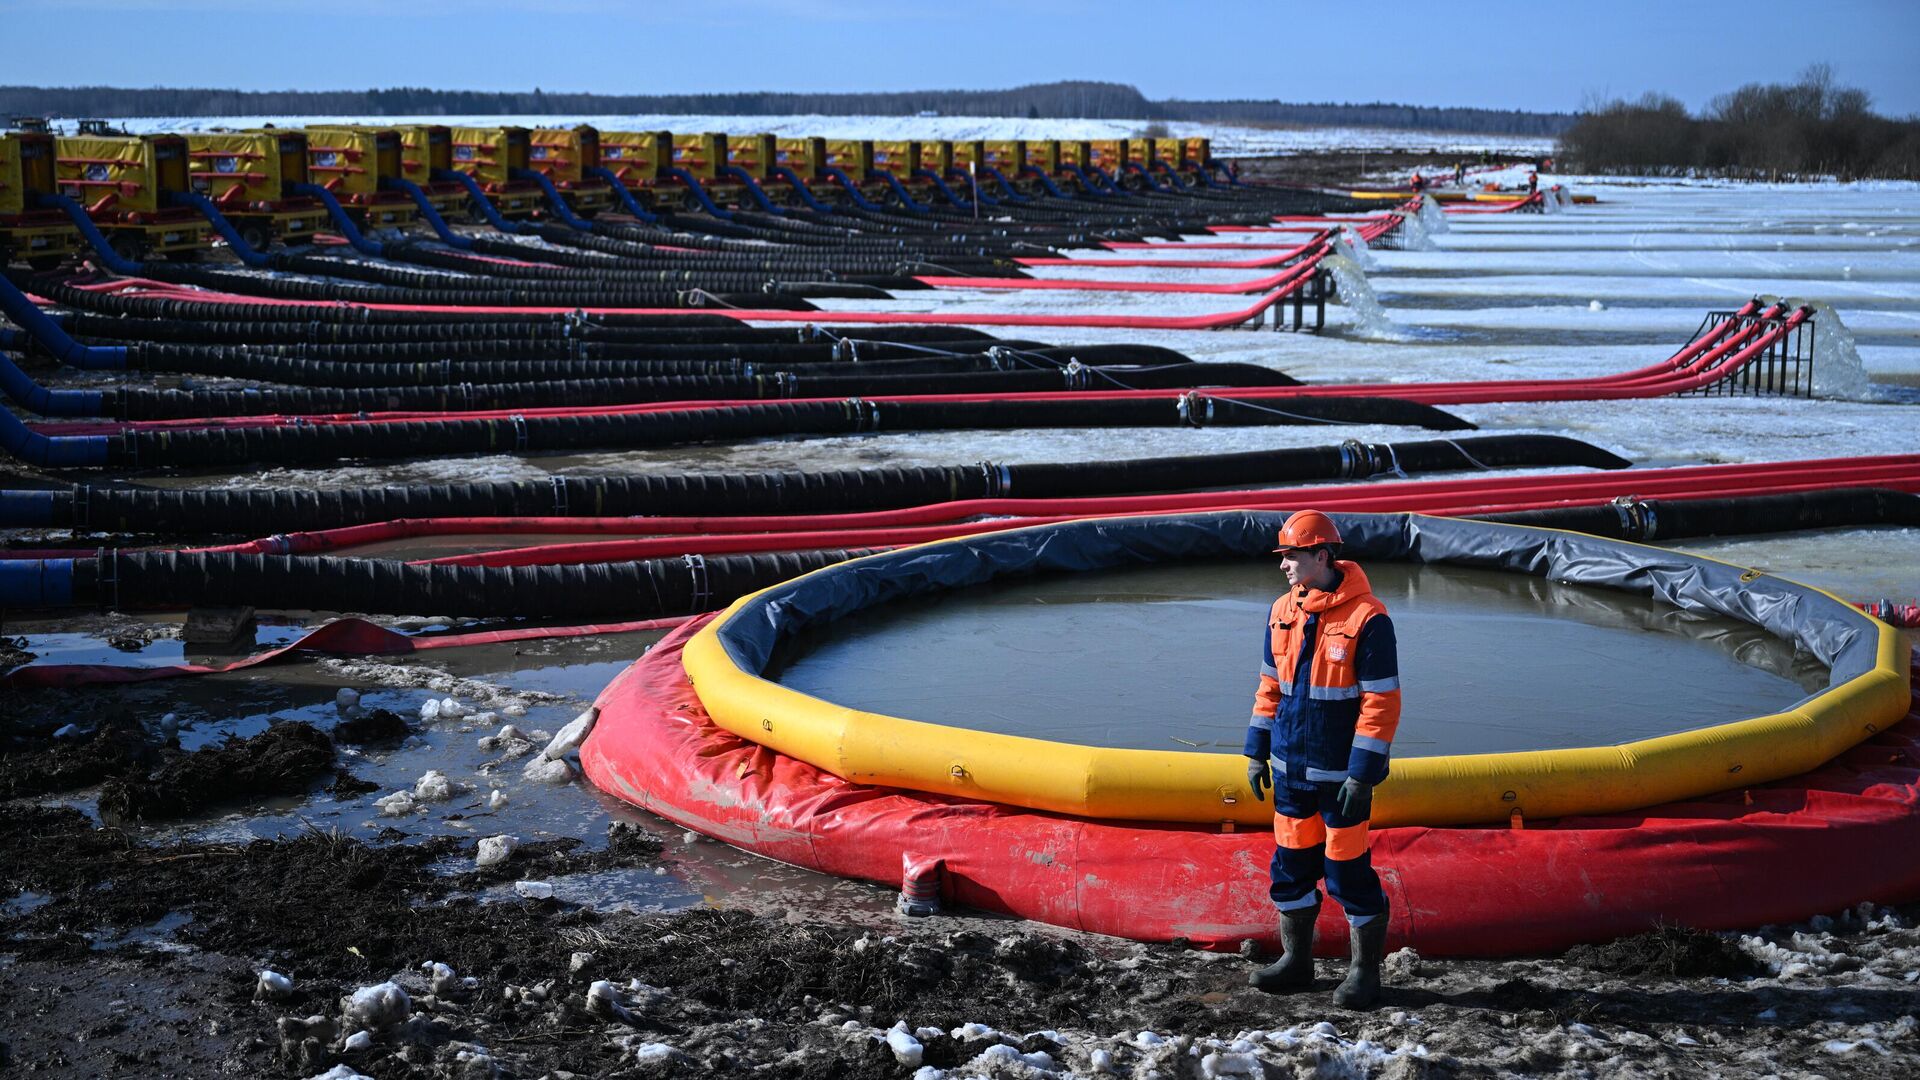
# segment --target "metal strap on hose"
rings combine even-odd
[[[691,604],[688,613],[701,613],[710,609],[712,597],[711,585],[707,563],[703,555],[697,554],[685,554],[683,559],[691,577]]]
[[[1083,390],[1088,388],[1091,380],[1089,368],[1075,357],[1070,359],[1068,364],[1061,369],[1064,378],[1066,390]]]
[[[96,576],[96,590],[102,601],[102,607],[106,610],[119,610],[120,584],[117,569],[117,561],[118,549],[101,548],[96,550],[96,564],[98,568]]]
[[[1642,541],[1653,540],[1657,532],[1657,516],[1653,504],[1635,495],[1621,495],[1611,500],[1610,504],[1617,513],[1624,539]]]
[[[77,484],[74,489],[71,497],[72,501],[71,528],[76,531],[88,531],[90,524],[91,502],[91,486],[86,484]]]
[[[878,432],[880,424],[880,411],[878,405],[858,397],[849,397],[842,404],[848,411],[849,418],[854,422],[854,433],[862,433],[870,430]]]
[[[1188,426],[1199,428],[1214,418],[1214,403],[1212,399],[1195,391],[1189,391],[1179,396],[1176,403],[1179,419]]]
[[[1009,497],[1012,491],[1012,474],[1009,466],[982,460],[977,466],[982,472],[987,497]]]
[[[799,390],[799,383],[798,376],[793,372],[782,370],[773,373],[772,377],[777,397],[789,398],[798,396]]]
[[[514,414],[509,417],[514,429],[516,452],[523,452],[527,450],[529,445],[527,424],[524,415]]]
[[[569,510],[569,501],[565,478],[553,475],[550,479],[554,512],[555,517],[566,517],[571,516]]]

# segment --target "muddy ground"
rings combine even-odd
[[[44,716],[12,730],[0,771],[0,993],[0,1061],[12,1076],[512,1077],[749,1075],[770,1077],[1307,1076],[1887,1076],[1920,1074],[1920,910],[1871,910],[1741,937],[1669,931],[1547,959],[1461,962],[1392,955],[1387,1002],[1369,1014],[1340,1013],[1327,1000],[1341,965],[1322,960],[1317,992],[1273,999],[1245,987],[1252,957],[1136,944],[958,913],[911,921],[868,911],[825,921],[801,911],[704,906],[657,915],[602,911],[543,896],[538,882],[590,870],[652,868],[664,857],[660,838],[619,822],[605,835],[524,843],[503,862],[479,869],[476,839],[387,829],[368,842],[319,828],[281,839],[234,843],[158,839],[153,821],[211,805],[235,808],[348,782],[330,735],[295,722],[187,755],[166,735],[108,715],[84,738],[50,739]],[[113,825],[62,802],[62,790],[84,785],[116,813]],[[212,769],[244,781],[214,786]]]

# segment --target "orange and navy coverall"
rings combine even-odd
[[[1262,669],[1244,752],[1248,757],[1270,760],[1275,814],[1276,851],[1270,869],[1270,896],[1281,911],[1318,905],[1320,878],[1354,925],[1384,914],[1387,904],[1368,848],[1369,806],[1352,815],[1342,814],[1335,795],[1349,776],[1371,787],[1385,779],[1401,706],[1396,638],[1392,622],[1357,563],[1337,559],[1335,585],[1329,590],[1295,589],[1275,600],[1262,641]]]

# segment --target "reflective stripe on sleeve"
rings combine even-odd
[[[1341,687],[1327,687],[1314,685],[1309,687],[1309,697],[1316,700],[1350,700],[1358,698],[1361,692],[1361,687],[1357,686]]]
[[[1384,755],[1388,753],[1390,744],[1385,740],[1370,736],[1355,734],[1352,744],[1354,748],[1365,750]]]
[[[1383,693],[1400,690],[1400,683],[1398,676],[1380,679],[1358,681],[1358,689],[1363,692],[1370,693]]]

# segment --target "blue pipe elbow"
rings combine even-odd
[[[938,174],[929,169],[922,168],[914,170],[912,175],[930,181],[938,192],[954,206],[965,211],[973,211],[975,204],[970,201],[962,199],[956,192],[952,190]]]
[[[759,207],[764,211],[772,215],[779,216],[785,215],[786,209],[774,204],[753,176],[738,166],[728,165],[719,168],[722,174],[740,182]]]
[[[976,176],[964,170],[952,167],[949,171],[949,175],[967,177],[969,189],[974,199],[984,206],[992,207],[999,205],[999,201],[980,189]]]
[[[533,170],[515,168],[509,172],[510,178],[532,181],[540,187],[557,217],[565,224],[580,231],[592,231],[592,225],[575,214],[546,174]]]
[[[789,183],[805,205],[819,213],[831,214],[838,213],[837,209],[821,201],[813,195],[806,183],[790,166],[776,166],[774,172]]]
[[[828,166],[821,170],[822,174],[837,182],[845,189],[853,203],[860,209],[871,211],[882,212],[884,208],[867,200],[859,190],[857,185],[845,171],[837,167]]]
[[[101,390],[64,390],[50,389],[37,383],[9,359],[0,356],[0,393],[22,407],[41,416],[58,417],[96,417],[104,414],[105,396]]]
[[[124,276],[140,276],[143,267],[138,263],[123,258],[114,250],[87,213],[85,209],[68,196],[57,194],[40,194],[37,199],[38,205],[64,211],[94,250],[102,265],[114,273]]]
[[[607,181],[632,216],[643,222],[654,223],[658,221],[658,217],[642,206],[619,176],[611,170],[603,166],[593,166],[586,170],[587,174]]]
[[[80,344],[9,280],[0,275],[0,312],[64,364],[79,368],[93,370],[126,370],[128,350],[123,346],[98,347]]]
[[[355,250],[373,257],[381,257],[384,253],[383,245],[364,236],[335,197],[332,192],[321,186],[304,182],[290,185],[289,190],[293,193],[309,196],[321,202],[337,230]]]
[[[9,410],[0,409],[0,447],[16,458],[31,464],[58,467],[87,466],[103,466],[109,464],[111,436],[46,436],[32,431]]]
[[[518,223],[510,222],[502,217],[490,199],[471,176],[458,170],[436,170],[432,172],[433,179],[459,182],[468,192],[470,199],[474,202],[490,225],[499,231],[511,234],[519,234],[529,231]]]
[[[169,203],[191,207],[198,210],[227,242],[234,254],[247,266],[258,269],[268,268],[271,264],[269,257],[253,248],[245,241],[231,222],[211,199],[197,192],[185,191],[166,191],[163,196]]]
[[[675,166],[667,169],[668,175],[682,181],[703,209],[713,217],[723,220],[732,220],[732,214],[713,202],[701,181],[683,167]]]
[[[1021,175],[1031,175],[1039,179],[1043,187],[1049,194],[1062,199],[1070,199],[1074,197],[1069,193],[1058,187],[1050,176],[1038,169],[1030,166],[1022,170]]]
[[[999,181],[1005,193],[1004,198],[1011,202],[1022,203],[1031,201],[1027,197],[1019,193],[1009,178],[996,167],[991,165],[981,166],[986,172]]]
[[[875,175],[883,178],[908,210],[917,214],[926,214],[931,212],[931,208],[917,201],[891,170],[875,170]]]
[[[417,184],[403,178],[387,178],[382,181],[383,187],[404,192],[412,198],[423,216],[445,244],[463,250],[471,250],[472,239],[453,232],[422,189]]]

